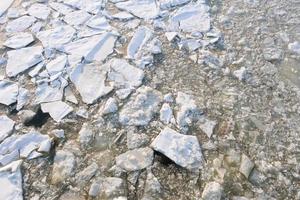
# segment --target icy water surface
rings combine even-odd
[[[110,200],[160,200],[231,199],[236,200],[259,199],[300,199],[300,162],[299,141],[300,103],[300,0],[283,1],[279,0],[197,0],[193,1],[185,0],[106,1],[98,0],[49,0],[45,1],[25,0],[15,0],[8,9],[0,1],[0,11],[5,9],[0,19],[0,182],[6,192],[0,192],[0,200],[42,199],[49,200],[83,200],[87,199]]]

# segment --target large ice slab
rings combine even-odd
[[[129,64],[126,60],[122,59],[112,59],[109,64],[110,65],[110,69],[108,75],[108,80],[110,80],[114,82],[114,86],[120,88],[129,88],[131,89],[140,86],[144,77],[144,72],[140,69],[133,66]]]
[[[73,83],[80,94],[82,98],[83,102],[88,103],[86,104],[91,104],[95,102],[101,97],[107,94],[111,91],[112,91],[113,87],[109,86],[107,86],[105,82],[106,80],[107,69],[104,69],[103,67],[93,64],[78,64],[73,70],[70,75],[70,78]]]
[[[36,4],[31,5],[28,10],[29,15],[33,16],[39,19],[46,20],[50,14],[51,10],[49,7],[43,4],[39,3],[34,3]]]
[[[127,57],[131,59],[138,59],[141,53],[140,52],[141,50],[147,43],[152,37],[153,33],[150,29],[144,26],[140,27],[139,27],[132,38],[128,45],[127,50]]]
[[[115,6],[122,10],[125,10],[136,16],[140,18],[147,19],[153,19],[159,16],[160,12],[159,6],[155,0],[128,0],[130,1],[116,3]]]
[[[161,131],[161,132],[155,139],[151,144],[151,146],[154,150],[159,152],[163,154],[180,166],[186,168],[190,170],[196,170],[200,168],[202,164],[202,154],[200,146],[198,140],[196,136],[186,135],[181,134],[167,127]]]
[[[161,48],[162,44],[160,40],[155,37],[154,37],[152,29],[151,31],[147,26],[142,26],[137,29],[128,45],[127,50],[127,56],[129,59],[133,59],[133,60],[139,68],[143,68],[148,65],[153,63],[153,55],[161,53]]]
[[[158,111],[160,102],[161,102],[162,98],[161,93],[151,88],[147,87],[142,87],[137,90],[136,94],[131,97],[129,102],[125,105],[121,111],[119,116],[119,120],[123,125],[144,126],[148,124],[150,122],[154,115],[154,113]]]
[[[9,51],[7,52],[8,58],[8,62],[6,68],[6,72],[9,77],[13,77],[26,70],[38,63],[42,61],[43,59],[42,55],[43,49],[41,46],[36,46],[34,47],[30,47]]]
[[[94,16],[87,21],[86,25],[90,27],[91,28],[101,30],[110,30],[112,28],[107,21],[107,19],[103,16],[96,15]]]
[[[59,56],[53,60],[49,62],[46,66],[46,68],[49,74],[52,75],[63,71],[67,63],[67,57],[66,55],[63,55]]]
[[[13,135],[5,139],[0,145],[0,163],[2,164],[6,164],[11,162],[20,158],[29,158],[32,153],[36,152],[44,142],[50,142],[50,139],[48,135],[43,135],[38,132],[32,132],[22,135]]]
[[[112,54],[115,44],[117,37],[117,36],[111,33],[105,33],[101,35],[96,35],[91,37],[80,39],[70,43],[64,46],[64,51],[69,54],[83,57],[85,60],[90,62],[93,61],[104,61],[108,55]]]
[[[72,27],[68,25],[62,25],[52,29],[44,30],[46,31],[41,31],[37,33],[37,37],[42,43],[44,47],[55,48],[59,49],[62,48],[63,45],[70,42],[76,32],[76,30]]]
[[[11,135],[13,131],[15,124],[16,123],[5,115],[1,115],[0,118],[0,143],[7,137]]]
[[[55,102],[43,103],[41,105],[41,110],[45,113],[49,113],[50,116],[57,122],[59,122],[66,116],[71,112],[73,111],[73,108],[64,102],[60,101],[53,101]]]
[[[64,79],[60,79],[61,84],[53,86],[48,84],[49,83],[44,83],[38,84],[35,94],[35,102],[36,104],[50,102],[62,100],[64,92],[64,88],[68,85],[68,82]]]
[[[54,2],[49,2],[49,6],[53,9],[62,14],[65,15],[73,11],[75,10],[73,9],[69,6],[62,3]]]
[[[82,10],[76,10],[78,11],[74,11],[69,13],[65,15],[64,20],[64,21],[70,25],[75,26],[75,27],[78,26],[83,25],[91,16],[90,14]]]
[[[5,41],[4,46],[15,49],[21,48],[25,47],[34,41],[32,34],[28,33],[18,33],[14,35],[7,40]]]
[[[169,21],[170,29],[173,31],[178,31],[176,32],[182,31],[186,33],[202,32],[206,32],[210,30],[210,21],[209,6],[204,3],[203,1],[198,1],[200,2],[192,3],[188,4],[177,10],[171,17]]]
[[[13,32],[20,32],[24,31],[32,25],[36,20],[36,18],[32,16],[28,16],[26,15],[11,21],[9,21],[6,27],[6,31],[10,33]]]
[[[4,167],[0,168],[0,186],[1,190],[0,195],[0,199],[7,200],[23,200],[23,193],[22,180],[21,165],[22,161],[20,160],[12,163]]]
[[[16,83],[9,81],[5,80],[1,80],[3,81],[0,81],[0,103],[6,105],[11,105],[11,104],[16,102],[17,101],[18,91],[18,85]]]

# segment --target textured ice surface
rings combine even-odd
[[[196,136],[186,135],[181,134],[167,127],[155,138],[155,140],[151,143],[151,147],[155,150],[163,154],[172,160],[177,164],[183,167],[191,170],[198,169],[202,166],[202,155],[200,146],[198,140]]]
[[[206,32],[210,30],[210,21],[209,6],[204,3],[200,1],[200,2],[188,4],[179,9],[173,14],[172,15],[169,21],[169,28],[173,31],[182,31],[186,33],[201,32]]]
[[[4,167],[0,168],[0,186],[1,190],[0,195],[0,199],[7,200],[23,200],[23,193],[22,180],[21,165],[22,161],[20,160],[12,163]]]
[[[72,81],[76,88],[79,92],[82,98],[83,102],[90,104],[94,103],[98,99],[112,91],[113,87],[106,84],[106,79],[107,69],[104,68],[98,65],[92,64],[78,64],[71,73],[70,76],[71,81]]]
[[[6,72],[9,77],[13,77],[35,65],[43,60],[42,54],[43,50],[44,49],[40,46],[37,46],[33,47],[28,47],[20,49],[8,51],[7,53],[8,55],[8,62],[6,68]]]
[[[45,103],[41,104],[41,108],[44,113],[49,113],[52,118],[57,122],[61,121],[63,118],[71,112],[73,111],[73,108],[67,104],[61,101],[55,101],[53,102]]]
[[[3,15],[12,4],[14,1],[15,0],[4,0],[6,1],[1,1],[0,4],[0,17]]]
[[[75,33],[75,29],[73,27],[66,25],[62,25],[54,28],[38,32],[37,34],[37,38],[41,41],[44,47],[55,48],[62,48],[63,45],[70,42],[72,39]]]
[[[115,42],[117,38],[114,34],[110,33],[105,33],[101,35],[96,35],[91,37],[80,39],[70,43],[64,46],[64,51],[69,54],[83,57],[86,61],[104,61],[108,55],[112,54],[115,43]]]
[[[4,80],[0,81],[0,103],[5,105],[9,105],[16,102],[17,101],[18,91],[18,85],[11,81]]]
[[[11,134],[12,134],[15,124],[16,123],[5,115],[1,115],[0,118],[0,142],[1,142],[7,137]]]
[[[147,19],[152,19],[158,17],[160,13],[159,7],[156,2],[155,0],[129,0],[129,1],[117,3],[116,4],[117,7],[122,10],[125,10],[140,18]]]
[[[136,94],[131,97],[129,101],[123,108],[120,112],[119,120],[123,125],[144,126],[148,124],[151,120],[153,117],[154,113],[158,111],[160,102],[161,102],[162,98],[161,93],[148,87],[142,87],[137,90]]]
[[[25,47],[34,41],[32,34],[28,33],[18,33],[14,35],[7,40],[5,41],[4,45],[10,48],[16,49]]]

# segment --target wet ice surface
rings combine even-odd
[[[6,190],[0,193],[0,199],[99,199],[103,200],[205,199],[299,199],[299,97],[300,81],[299,77],[300,43],[299,15],[300,5],[297,0],[281,1],[232,0],[228,1],[150,0],[109,0],[50,0],[46,1],[16,0],[0,2],[0,186]]]

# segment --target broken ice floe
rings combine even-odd
[[[160,12],[159,6],[155,0],[141,0],[143,1],[137,0],[128,0],[130,1],[115,3],[116,7],[122,10],[125,10],[134,15],[140,18],[146,19],[153,19],[159,16]]]
[[[198,140],[196,136],[186,135],[181,134],[167,127],[155,138],[155,140],[151,143],[151,147],[155,150],[163,154],[180,166],[186,168],[190,170],[198,170],[202,165],[202,155],[200,146]]]
[[[185,129],[190,125],[191,125],[194,120],[198,119],[198,118],[201,113],[200,109],[198,108],[195,102],[190,95],[188,95],[182,92],[178,92],[176,100],[177,106],[178,104],[178,109],[177,113],[176,118],[177,123],[181,129]]]
[[[123,59],[113,59],[108,63],[110,68],[107,76],[109,80],[114,82],[114,86],[118,88],[127,88],[132,89],[141,85],[144,77],[144,73],[142,70],[131,65],[125,60]]]
[[[76,181],[77,179],[76,183],[80,186],[78,187],[84,187],[86,183],[88,183],[97,173],[99,168],[97,163],[94,162],[88,166],[76,175]]]
[[[68,0],[63,0],[63,4],[64,3],[71,6],[72,7],[94,14],[98,14],[102,8],[104,8],[106,1],[102,0]]]
[[[32,34],[28,33],[17,33],[4,42],[4,46],[15,49],[17,49],[25,47],[34,41]]]
[[[288,44],[288,48],[291,52],[295,54],[300,55],[300,42],[296,41],[292,43],[290,43]]]
[[[172,40],[173,42],[175,38],[178,37],[178,33],[176,32],[166,32],[165,35],[167,37],[168,41],[172,42]]]
[[[0,81],[0,103],[6,105],[10,105],[16,102],[17,101],[18,91],[18,85],[16,83],[9,81],[5,80],[1,80],[3,81]]]
[[[68,86],[67,86],[64,91],[65,99],[65,100],[75,104],[78,104],[78,102],[70,87]]]
[[[143,68],[147,65],[152,63],[153,61],[153,55],[151,54],[156,54],[161,53],[161,43],[158,39],[153,37],[153,31],[146,27],[147,26],[142,26],[138,28],[138,29],[134,34],[134,35],[128,45],[127,50],[127,56],[129,59],[133,59],[137,65],[141,68]]]
[[[108,199],[121,200],[125,200],[127,199],[126,189],[126,183],[123,179],[115,177],[107,177],[105,178],[101,178],[98,180],[93,181],[93,183],[92,183],[89,191],[89,195],[93,197],[98,197],[99,199],[103,199],[107,198]]]
[[[90,146],[94,138],[95,134],[93,130],[91,129],[89,124],[88,123],[84,123],[82,126],[81,130],[79,132],[78,141],[80,142],[81,146],[86,148]]]
[[[28,90],[24,88],[19,88],[19,91],[17,99],[17,105],[16,110],[18,110],[18,111],[22,109],[27,103],[28,105],[29,97],[30,99],[30,94],[29,90]]]
[[[152,37],[153,34],[151,30],[148,28],[144,26],[142,27],[141,27],[136,31],[129,44],[128,43],[127,53],[127,57],[131,59],[137,59],[138,54],[139,52]]]
[[[37,37],[42,43],[45,48],[52,48],[61,49],[63,45],[69,43],[72,39],[76,32],[76,30],[72,27],[68,25],[62,25],[54,28],[38,32],[37,35]]]
[[[45,113],[49,113],[49,114],[56,122],[60,122],[63,118],[71,112],[73,111],[73,108],[67,104],[61,101],[53,101],[55,102],[43,103],[41,105],[41,110]]]
[[[36,4],[31,5],[28,10],[29,15],[33,16],[39,19],[46,20],[50,14],[51,11],[49,7],[43,4],[39,3],[34,3]]]
[[[101,97],[107,94],[112,91],[113,87],[111,86],[107,86],[106,82],[106,78],[107,70],[100,66],[93,64],[78,64],[73,70],[70,75],[70,78],[73,83],[80,94],[82,98],[83,102],[88,103],[86,104],[91,104],[95,102]]]
[[[212,138],[211,137],[217,124],[217,122],[211,120],[204,117],[200,119],[199,122],[200,125],[199,125],[202,131],[206,134],[208,138]]]
[[[134,17],[133,15],[127,12],[123,11],[124,12],[119,12],[109,17],[113,17],[111,18],[116,19],[122,21],[127,21],[133,19]]]
[[[60,85],[50,85],[47,83],[43,82],[37,85],[37,88],[35,92],[35,104],[50,102],[62,100],[64,91],[64,89],[67,85],[68,84],[67,81],[62,78],[60,78]]]
[[[18,18],[19,17],[23,14],[24,10],[22,9],[13,8],[9,8],[7,11],[7,15],[6,13],[7,18],[12,19]]]
[[[20,32],[24,31],[32,25],[36,20],[36,18],[34,17],[25,15],[21,17],[8,22],[7,26],[6,27],[6,31],[10,33],[15,32]]]
[[[54,185],[63,181],[69,177],[74,174],[74,170],[76,165],[76,160],[75,156],[72,152],[65,150],[61,150],[57,151],[55,156],[54,158],[54,162],[53,167],[52,176],[51,180]]]
[[[206,3],[202,1],[198,1],[198,2],[188,4],[180,8],[173,14],[169,20],[169,29],[172,31],[178,32],[182,31],[185,33],[205,32],[209,31],[211,26],[210,24],[210,20],[209,7]]]
[[[43,60],[42,54],[43,50],[44,49],[40,46],[36,46],[34,47],[30,47],[14,50],[9,51],[7,52],[8,58],[8,62],[6,68],[6,72],[9,77],[13,77],[35,65]]]
[[[248,72],[246,68],[245,67],[241,67],[240,69],[233,71],[233,75],[239,80],[241,81],[245,81],[247,78]]]
[[[67,57],[66,55],[62,55],[60,56],[59,56],[53,60],[49,62],[46,66],[46,68],[49,74],[51,75],[56,74],[63,71],[67,63]]]
[[[49,2],[49,6],[53,9],[57,11],[57,12],[62,14],[65,15],[75,10],[73,9],[69,6],[66,5],[62,3],[54,2]]]
[[[116,100],[115,99],[115,98],[110,97],[106,102],[100,109],[101,116],[102,115],[104,115],[116,112],[118,109],[118,104]]]
[[[142,199],[142,200],[153,199],[163,199],[163,188],[159,181],[158,180],[151,171],[152,170],[147,170],[147,177],[145,185],[144,192]]]
[[[43,142],[50,140],[49,136],[47,135],[43,135],[38,132],[32,132],[22,135],[13,135],[5,139],[0,145],[0,163],[4,165],[5,165],[11,162],[20,158],[30,158],[31,154],[36,154],[38,150]],[[43,154],[37,154],[37,155],[41,156]]]
[[[144,126],[148,124],[150,122],[154,115],[154,113],[158,111],[160,102],[162,101],[162,97],[161,93],[151,88],[147,87],[140,87],[136,92],[136,94],[131,97],[129,101],[123,108],[120,112],[119,119],[119,120],[123,125]]]
[[[6,1],[1,1],[0,4],[0,17],[5,13],[12,4],[14,1],[15,0],[4,0]]]
[[[172,109],[168,103],[164,103],[160,111],[160,120],[165,124],[166,124],[170,123],[172,119],[174,119],[173,113]]]
[[[96,15],[94,16],[87,21],[86,25],[91,28],[101,30],[107,30],[107,31],[112,29],[112,28],[107,21],[107,19],[103,16]]]
[[[19,160],[1,168],[0,169],[0,186],[1,190],[0,195],[0,199],[7,200],[23,200],[23,189],[22,184],[23,180],[22,177],[21,168],[22,160]]]
[[[1,115],[0,118],[0,143],[6,138],[12,134],[15,124],[16,123],[5,115]]]
[[[64,21],[68,24],[73,26],[76,27],[83,25],[91,16],[90,14],[82,10],[78,10],[71,12],[65,15],[64,17]]]
[[[117,37],[117,36],[111,33],[105,33],[101,35],[96,35],[91,37],[80,39],[70,43],[66,44],[63,49],[67,54],[75,55],[83,57],[86,61],[90,62],[95,61],[104,61],[107,57],[109,55],[113,53],[113,51]]]
[[[153,151],[151,148],[147,147],[145,148],[141,148],[128,151],[116,157],[116,165],[121,168],[127,171],[134,171],[143,169],[149,167],[151,164],[152,166],[153,158]]]

